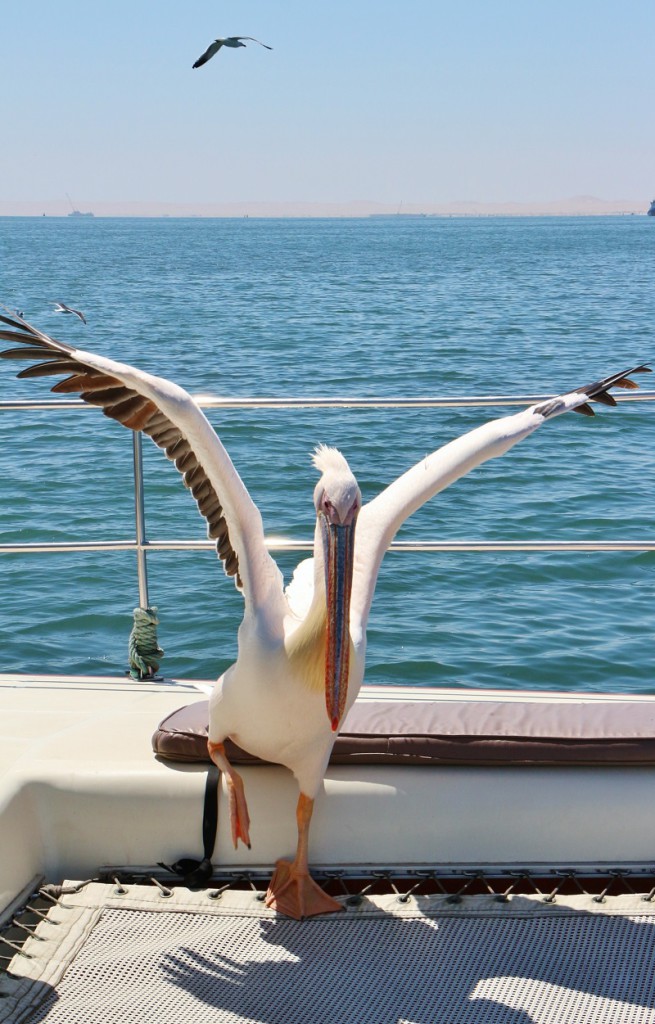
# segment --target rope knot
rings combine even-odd
[[[159,622],[156,607],[143,609],[138,607],[133,610],[134,622],[128,643],[128,648],[130,668],[129,675],[136,680],[151,679],[156,676],[164,652],[158,645],[156,628]]]

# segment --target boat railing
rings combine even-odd
[[[57,542],[0,543],[0,554],[54,554],[58,553],[131,551],[135,553],[140,608],[150,608],[148,588],[147,557],[151,551],[194,551],[215,548],[215,542],[208,539],[152,539],[147,536],[146,527],[141,433],[133,433],[134,539]],[[203,395],[195,397],[201,408],[226,410],[379,409],[471,408],[526,406],[548,399],[552,395],[514,395],[458,397],[380,398],[371,397],[221,398]],[[391,552],[560,552],[640,552],[655,551],[655,540],[586,540],[560,541],[543,539],[538,541],[480,541],[396,540],[389,546]],[[55,413],[96,409],[77,399],[17,400],[0,401],[0,413],[46,411]],[[266,540],[269,550],[277,552],[309,552],[314,548],[312,539],[294,540],[275,537]],[[655,390],[614,394],[618,402],[655,401]]]

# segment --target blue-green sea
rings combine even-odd
[[[558,393],[655,357],[655,221],[647,218],[399,218],[358,220],[0,219],[0,300],[54,336],[168,377],[193,392],[228,397],[305,396],[421,397]],[[655,693],[655,553],[389,553],[383,565],[369,627],[368,683]],[[567,415],[550,423],[501,459],[489,462],[423,507],[401,530],[400,540],[652,540],[655,484],[655,402],[598,408],[596,419]],[[319,441],[342,449],[368,498],[431,450],[483,421],[512,410],[499,408],[209,411],[209,416],[263,514],[267,534],[311,539],[315,474],[308,455]],[[133,538],[132,434],[97,411],[10,411],[0,408],[0,544]],[[123,673],[137,587],[134,553],[0,555],[0,672]],[[170,676],[213,679],[234,659],[242,600],[211,551],[149,554],[150,601],[159,608],[163,671]],[[174,468],[148,440],[144,445],[147,534],[152,539],[205,537],[203,521]],[[15,380],[18,364],[1,360],[0,400],[49,398],[48,380]],[[58,299],[84,311],[89,324],[52,312]],[[278,560],[287,578],[299,556],[283,554]]]

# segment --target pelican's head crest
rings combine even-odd
[[[347,461],[341,452],[338,449],[322,444],[317,445],[312,454],[312,462],[319,473],[324,474],[330,471],[351,473]]]

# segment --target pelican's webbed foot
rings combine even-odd
[[[282,914],[299,920],[307,917],[344,910],[344,906],[327,894],[311,877],[307,871],[302,869],[294,862],[278,859],[266,896],[265,902],[268,907]]]

